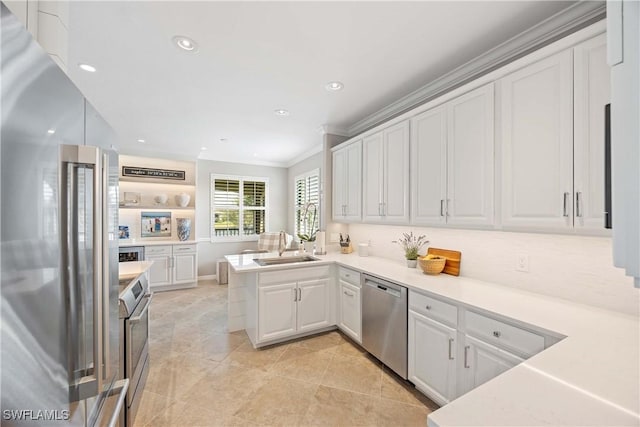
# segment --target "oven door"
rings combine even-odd
[[[127,394],[127,406],[131,405],[147,359],[148,355],[149,323],[149,308],[151,303],[152,295],[146,295],[139,303],[131,317],[125,320],[126,352],[125,356],[126,362],[125,371],[125,377],[130,379],[130,383],[129,391]]]

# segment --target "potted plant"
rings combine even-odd
[[[310,202],[304,206],[304,210],[301,216],[302,222],[304,225],[304,229],[308,233],[298,233],[297,236],[302,242],[315,242],[317,233],[319,229],[317,225],[317,207],[314,203]],[[311,208],[313,208],[313,212],[309,212]]]
[[[403,233],[403,237],[393,242],[400,244],[403,248],[405,252],[405,257],[407,261],[407,266],[414,269],[417,265],[417,260],[419,253],[420,249],[429,243],[425,235],[417,236],[412,232],[408,233]]]

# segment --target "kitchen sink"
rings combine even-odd
[[[295,263],[304,262],[308,262],[317,261],[320,259],[307,255],[302,256],[283,257],[271,258],[256,258],[252,260],[258,264],[258,265],[263,266],[279,265]]]

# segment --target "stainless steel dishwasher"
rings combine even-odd
[[[367,274],[363,274],[362,323],[362,344],[365,349],[403,378],[407,380],[407,288],[399,285]]]

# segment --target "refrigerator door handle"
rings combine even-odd
[[[63,281],[66,291],[73,298],[66,298],[68,309],[71,314],[68,325],[69,334],[72,338],[69,343],[70,400],[77,401],[95,396],[102,391],[103,379],[103,312],[102,241],[103,228],[102,223],[103,183],[100,151],[97,147],[69,145],[60,145],[60,193],[61,197],[60,210],[62,243],[61,248],[63,264],[68,270],[63,269]],[[93,369],[84,369],[75,358],[75,349],[79,344],[79,330],[83,329],[73,304],[77,285],[76,278],[71,276],[79,249],[70,228],[74,228],[78,221],[77,214],[78,183],[75,177],[79,167],[90,167],[93,175],[92,220],[93,255],[92,259],[93,277],[93,306],[92,310],[93,336]],[[84,370],[84,376],[76,379],[74,373],[79,370]],[[74,169],[69,180],[69,171]],[[84,303],[83,297],[80,301],[80,305]]]
[[[110,352],[111,350],[109,342],[110,336],[110,324],[109,320],[110,312],[110,300],[109,296],[110,290],[110,261],[109,256],[110,252],[109,248],[110,242],[108,237],[110,230],[109,218],[104,213],[108,212],[109,200],[109,155],[106,153],[102,153],[101,173],[101,206],[100,211],[103,216],[102,221],[102,232],[101,236],[102,240],[102,267],[101,271],[102,275],[103,321],[102,337],[103,351],[103,364],[104,370],[102,378],[106,382],[112,375],[110,362]]]
[[[123,379],[116,382],[113,387],[109,394],[111,396],[118,394],[118,399],[112,414],[107,425],[109,427],[116,427],[118,424],[118,419],[120,414],[123,409],[125,398],[128,390],[129,384],[129,379]]]

